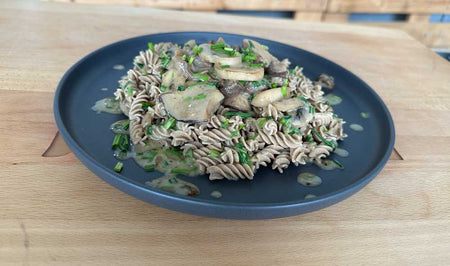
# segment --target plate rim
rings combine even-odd
[[[174,210],[196,215],[222,218],[253,219],[253,217],[240,218],[247,215],[241,213],[249,211],[255,214],[262,211],[298,208],[310,206],[309,210],[303,211],[297,211],[289,215],[269,215],[256,215],[265,218],[275,218],[295,215],[316,210],[330,206],[354,194],[371,181],[383,168],[387,162],[394,148],[395,138],[395,129],[393,119],[388,108],[376,91],[354,73],[338,64],[322,56],[295,46],[272,40],[248,35],[221,32],[199,31],[175,31],[141,35],[114,42],[93,51],[84,56],[69,68],[61,78],[56,88],[53,104],[53,111],[56,124],[61,135],[68,146],[80,161],[92,172],[107,183],[128,194],[143,201]],[[275,203],[249,203],[227,202],[183,196],[144,186],[126,177],[115,172],[99,162],[85,151],[75,140],[65,125],[60,112],[61,107],[59,103],[66,82],[74,70],[92,56],[117,45],[143,38],[149,39],[154,36],[169,35],[179,35],[181,34],[212,34],[225,36],[236,36],[242,38],[252,38],[280,44],[294,48],[321,58],[327,63],[338,67],[344,70],[366,87],[380,106],[387,119],[389,130],[389,142],[383,156],[369,172],[355,182],[338,190],[309,199],[304,199]],[[220,215],[216,212],[212,215],[203,215],[201,210],[193,210],[192,208],[201,207],[218,208],[229,213],[238,211],[241,215]],[[183,208],[176,208],[173,204],[191,205],[188,211]],[[147,196],[161,197],[161,200],[149,201]],[[171,200],[170,204],[163,204],[164,200]]]

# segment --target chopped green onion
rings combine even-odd
[[[122,86],[122,90],[125,90],[131,82],[129,81],[128,81]]]
[[[173,184],[174,183],[178,183],[178,180],[174,177],[173,177],[168,180],[170,184],[171,182]]]
[[[219,67],[222,69],[230,68],[230,65],[223,65]]]
[[[189,59],[188,64],[191,65],[192,65],[192,64],[194,60],[194,56],[191,56]]]
[[[226,51],[234,51],[234,49],[230,47],[224,47],[223,49]]]
[[[252,94],[248,97],[249,102],[250,101],[251,101],[256,97],[256,93]]]
[[[258,134],[256,134],[250,139],[255,140],[258,136]]]
[[[152,171],[155,170],[156,166],[153,164],[148,164],[150,165],[145,165],[144,168],[144,170],[148,171]]]
[[[250,47],[252,48],[256,47],[253,45],[253,42],[249,40],[248,42]]]
[[[146,102],[143,102],[141,105],[142,109],[144,110],[148,110],[148,107],[150,107],[150,104]]]
[[[314,114],[315,107],[311,105],[309,107],[309,112],[310,114]]]
[[[129,129],[130,121],[131,120],[127,120],[124,124],[122,128],[125,130],[128,130]]]
[[[192,158],[193,156],[193,150],[194,149],[190,148],[186,151],[185,156],[187,158]]]
[[[207,97],[204,93],[201,93],[197,95],[193,98],[193,100],[197,100],[204,99]]]
[[[290,127],[291,125],[291,120],[290,122],[291,116],[289,115],[287,116],[285,116],[281,118],[279,123],[282,125],[287,126],[285,127]]]
[[[146,129],[147,135],[152,135],[153,134],[152,125],[148,126],[147,127]]]
[[[165,92],[167,90],[167,86],[163,85],[161,85],[160,90],[161,92]]]
[[[187,88],[184,86],[179,86],[178,89],[178,91],[183,91]]]
[[[240,85],[245,86],[247,82],[248,81],[244,81],[240,80],[241,81],[238,81]]]
[[[113,141],[112,145],[112,149],[113,149],[117,148],[120,142],[121,136],[121,134],[116,134]]]
[[[187,61],[187,56],[185,53],[182,57],[183,62],[184,61]]]
[[[305,97],[301,96],[299,97],[303,102],[308,103],[308,101]]]
[[[266,65],[263,63],[254,63],[250,64],[250,67],[260,67]]]
[[[117,163],[114,168],[114,171],[118,173],[121,172],[121,171],[123,167],[123,163],[121,162],[117,162]]]
[[[141,70],[144,66],[144,64],[140,63],[136,63],[136,67],[137,65]]]
[[[283,97],[287,97],[288,95],[287,91],[288,79],[286,79],[282,87],[281,88],[281,92],[283,96]]]
[[[370,114],[369,113],[361,112],[361,117],[366,119],[370,117]]]
[[[316,131],[315,129],[311,128],[310,128],[313,133],[325,144],[328,146],[332,147],[333,148],[334,148],[333,144],[327,140]]]
[[[225,129],[225,127],[226,129],[229,123],[229,119],[227,119],[223,122],[221,122],[221,128]]]
[[[252,114],[248,113],[238,112],[226,112],[225,115],[226,117],[235,116],[239,116],[243,118],[247,118],[252,117]]]
[[[260,119],[259,123],[259,127],[262,128],[267,120],[266,118],[261,118],[263,119]]]
[[[175,120],[175,118],[171,117],[163,124],[163,128],[165,128],[167,130],[171,128],[174,124]]]
[[[265,45],[261,45],[262,48],[266,50],[269,50],[269,47]]]
[[[216,158],[220,156],[220,152],[216,150],[210,149],[209,151],[209,155],[207,156],[211,157]]]
[[[171,173],[180,174],[188,174],[190,171],[187,169],[173,169],[172,168]],[[170,180],[169,181],[170,183]]]
[[[203,50],[203,48],[196,45],[193,47],[193,52],[194,54],[198,54],[202,52]]]
[[[306,138],[306,142],[313,142],[314,140],[315,139],[311,136],[313,135],[307,135]]]
[[[170,149],[166,149],[165,152],[170,155],[176,156],[177,157],[181,157],[179,158],[183,157],[182,153],[179,151],[174,150]]]
[[[328,132],[328,130],[326,126],[322,125],[322,128],[324,132]]]
[[[209,75],[205,74],[198,73],[194,73],[194,78],[195,78],[202,81],[208,81],[210,79]]]
[[[243,129],[243,128],[247,125],[243,124],[239,126],[238,129],[239,130]]]
[[[187,102],[193,99],[192,98],[192,97],[188,96],[190,97],[187,97],[182,101]]]
[[[150,51],[154,52],[154,44],[152,42],[148,42],[148,47]]]
[[[128,96],[132,96],[134,92],[134,90],[135,89],[131,88],[128,87],[126,91],[126,92]]]
[[[232,131],[231,133],[231,137],[237,137],[238,135],[238,131]]]
[[[337,165],[339,169],[344,169],[344,165],[338,161],[334,159],[331,160]]]
[[[217,49],[222,48],[222,50],[225,46],[225,44],[223,43],[217,43],[212,45],[211,44],[211,49]]]
[[[271,86],[271,88],[276,88],[277,86],[277,84],[276,83],[272,83]]]

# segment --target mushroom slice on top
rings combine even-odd
[[[304,102],[298,98],[291,98],[287,99],[283,99],[279,101],[273,103],[273,106],[277,108],[277,110],[285,112],[288,111],[294,110],[298,108],[304,104]]]
[[[260,61],[268,66],[270,65],[272,61],[278,61],[278,59],[268,52],[264,46],[257,42],[253,40],[248,39],[244,39],[243,42],[243,47],[247,48],[248,46],[251,50],[251,51],[258,55]]]
[[[216,51],[211,49],[211,44],[208,44],[204,43],[206,44],[202,44],[198,47],[202,48],[202,50],[199,55],[202,59],[209,63],[219,63],[225,65],[237,65],[241,63],[241,56],[238,52],[235,56],[229,56],[228,54]]]
[[[187,88],[183,91],[176,91],[165,93],[160,96],[167,111],[171,116],[178,120],[185,121],[193,121],[197,122],[204,121],[208,121],[218,108],[224,98],[224,97],[215,86],[201,83]]]
[[[225,99],[223,104],[226,106],[228,106],[241,111],[251,111],[251,107],[250,103],[248,99],[249,98],[249,94],[247,93],[239,93],[239,94],[227,97]]]
[[[215,63],[215,67],[214,65],[216,74],[219,78],[226,79],[236,80],[249,81],[258,81],[263,79],[264,73],[264,67],[252,67],[242,64],[233,66],[231,65],[224,65]]]
[[[256,95],[252,101],[251,104],[256,107],[264,107],[271,103],[281,100],[286,97],[286,98],[290,97],[289,92],[288,90],[286,95],[283,95],[282,88],[272,88],[274,89],[270,89],[262,91],[256,94]]]

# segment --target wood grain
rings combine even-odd
[[[358,26],[223,16],[192,12],[167,11],[121,6],[103,6],[29,2],[25,1],[1,1],[0,6],[0,34],[5,41],[0,43],[0,121],[0,149],[4,155],[0,163],[0,265],[164,265],[446,265],[450,259],[450,128],[450,64],[401,31]],[[140,201],[113,188],[96,177],[71,154],[58,157],[41,157],[57,132],[52,111],[53,93],[60,78],[69,67],[87,53],[114,41],[138,35],[168,31],[192,30],[223,31],[253,35],[288,43],[324,56],[346,67],[371,85],[388,105],[396,124],[396,149],[403,159],[390,160],[378,176],[365,188],[349,199],[323,210],[299,216],[273,220],[253,221],[220,220],[193,216],[166,210]]]

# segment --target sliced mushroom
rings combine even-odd
[[[212,115],[219,107],[224,97],[216,87],[206,84],[198,84],[190,87],[183,91],[176,91],[165,93],[160,96],[167,111],[171,116],[178,120],[185,121],[208,121]]]
[[[234,80],[231,80],[221,79],[218,86],[220,89],[220,90],[225,97],[232,96],[241,93],[244,89],[244,87],[238,82]]]
[[[316,84],[321,85],[321,86],[326,88],[333,89],[335,84],[334,79],[333,77],[323,73],[317,78]]]
[[[169,69],[168,71],[163,74],[162,79],[162,86],[166,87],[166,88],[171,90],[176,89],[180,86],[182,86],[185,84],[186,80],[186,79],[182,74],[176,73],[177,72],[173,69]]]
[[[298,98],[290,98],[288,99],[283,99],[279,101],[273,103],[273,107],[274,105],[279,111],[283,111],[284,112],[294,110],[298,108],[304,104],[305,103]]]
[[[241,62],[241,56],[242,55],[238,54],[235,56],[230,56],[227,54],[214,51],[211,48],[211,44],[202,44],[198,47],[202,48],[202,52],[200,52],[199,56],[204,60],[209,63],[219,63],[225,65],[239,65]]]
[[[256,107],[264,107],[271,103],[278,101],[284,98],[281,88],[273,88],[275,89],[270,89],[259,92],[252,101],[251,104]],[[286,97],[290,96],[288,90]]]
[[[294,111],[289,113],[292,117],[291,122],[292,126],[299,128],[302,128],[307,126],[309,122],[313,119],[313,115],[309,112],[309,105],[305,104],[301,106],[301,107]]]
[[[268,68],[268,71],[269,75],[274,76],[283,76],[287,75],[290,63],[291,62],[287,59],[283,59],[282,61],[274,60],[271,63]]]
[[[272,61],[278,61],[278,59],[272,55],[259,43],[253,40],[248,39],[244,39],[243,42],[243,47],[250,47],[251,51],[258,55],[259,59],[262,63],[267,63],[265,64],[270,65]]]
[[[235,95],[225,98],[223,105],[224,104],[225,105],[241,111],[249,111],[251,110],[251,106],[249,100],[248,101],[249,94],[247,93],[242,93]]]
[[[235,66],[227,65],[215,64],[215,70],[216,74],[219,78],[226,79],[236,80],[249,81],[258,81],[262,79],[264,75],[264,68],[260,67],[251,67],[243,64]]]
[[[257,93],[263,90],[265,90],[269,88],[269,84],[268,81],[264,80],[264,82],[260,81],[261,82],[248,82],[245,84],[245,88],[248,93],[252,94]],[[280,87],[282,85],[281,83]]]

